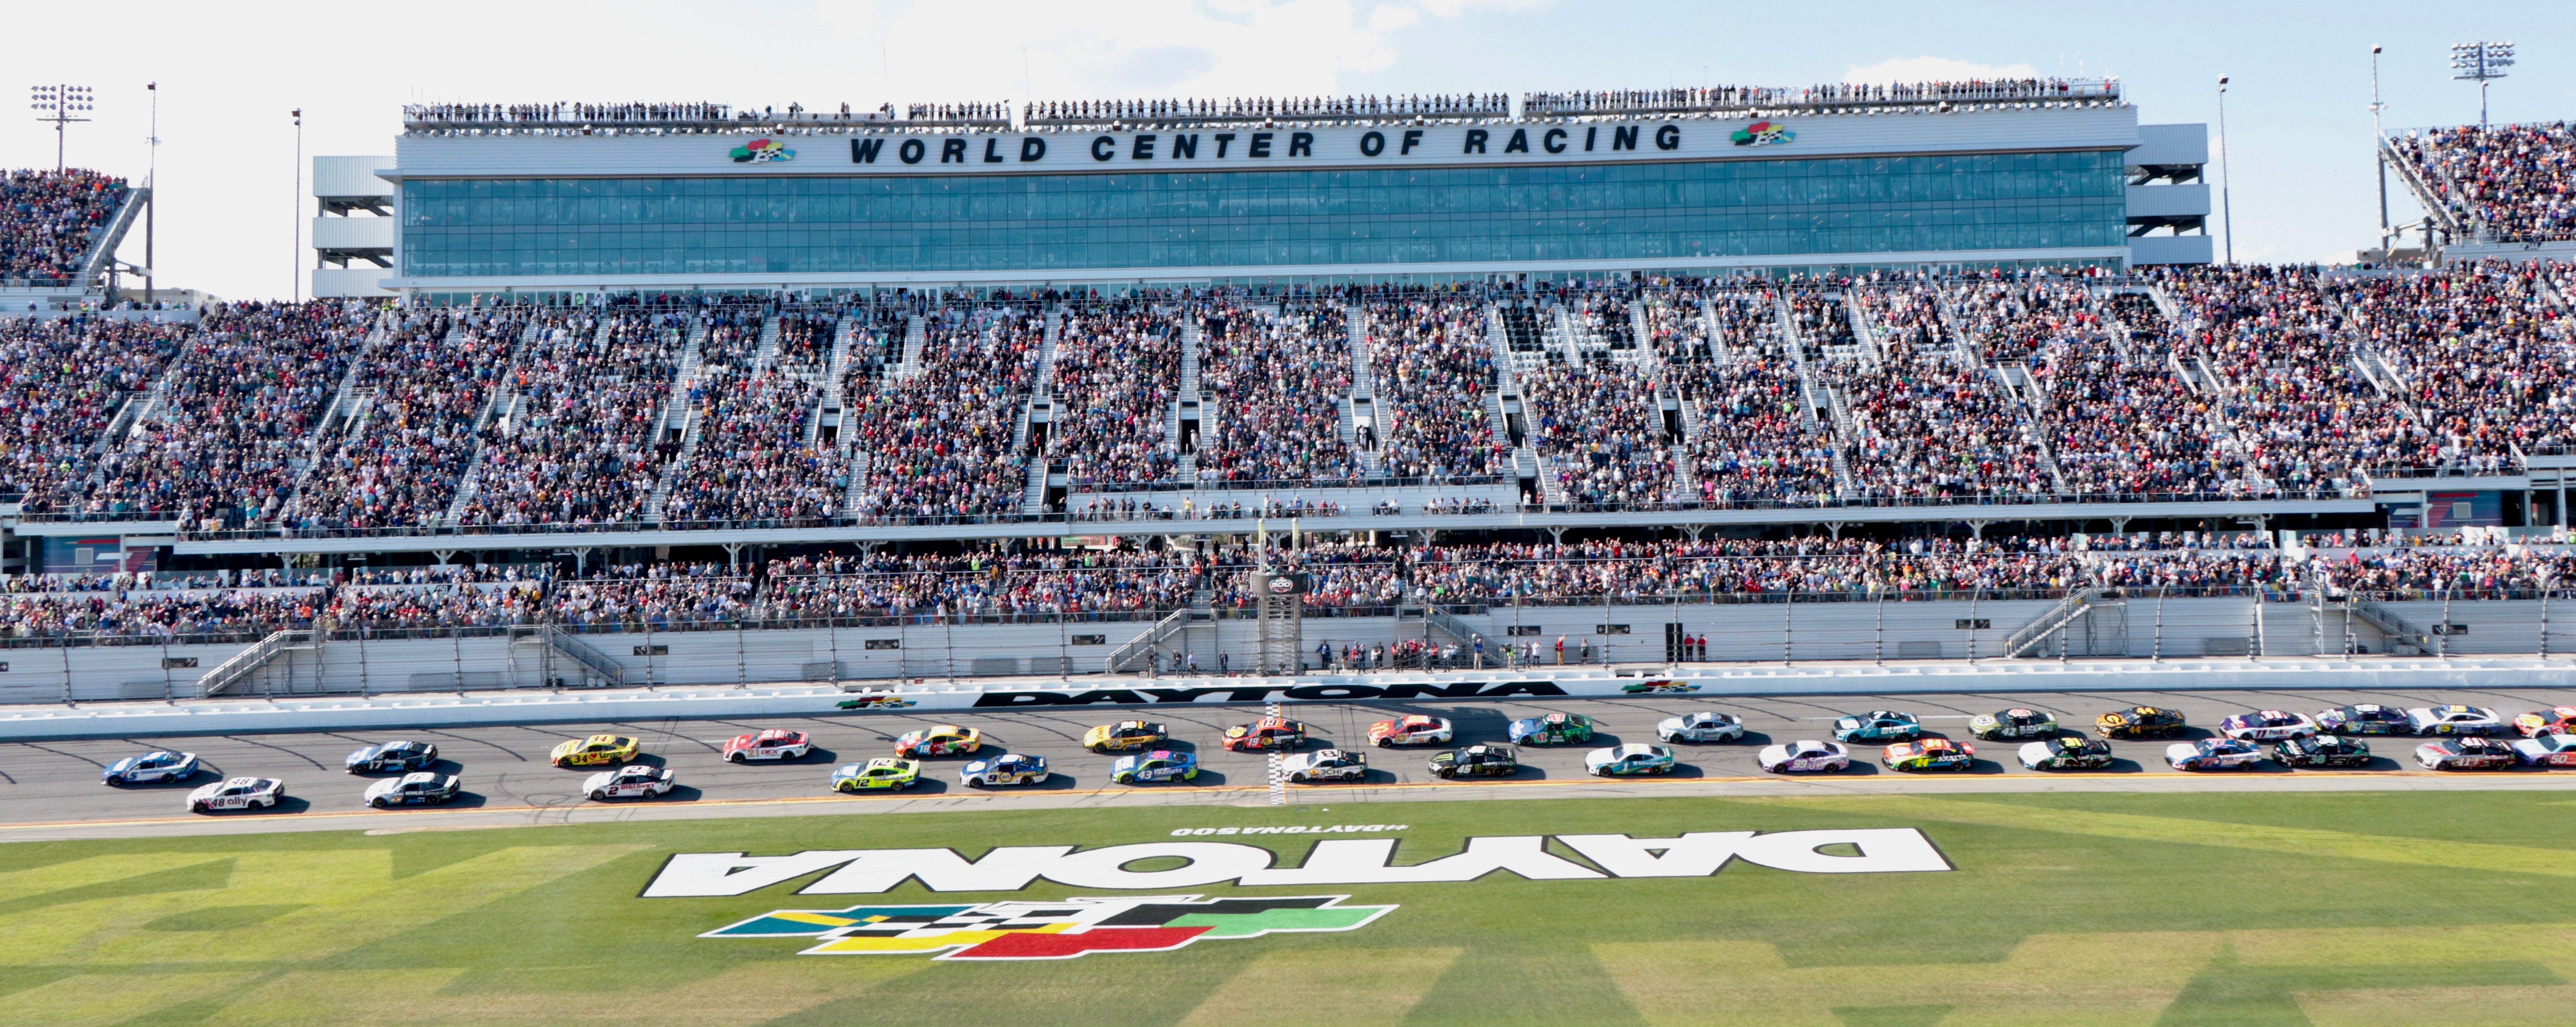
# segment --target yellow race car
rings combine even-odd
[[[898,756],[927,757],[931,756],[968,754],[977,751],[983,742],[977,729],[944,724],[904,733],[895,740],[895,751]]]
[[[600,733],[585,739],[567,740],[555,747],[550,753],[549,762],[556,767],[595,765],[620,765],[634,760],[640,754],[640,741],[633,738]]]
[[[1163,724],[1135,720],[1091,727],[1084,735],[1082,743],[1085,747],[1097,752],[1138,750],[1161,744],[1168,740],[1168,731]]]

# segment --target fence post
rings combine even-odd
[[[1875,620],[1873,648],[1874,652],[1873,661],[1874,665],[1884,665],[1884,621],[1885,599],[1883,591],[1874,595]]]
[[[2549,655],[2549,600],[2554,582],[2544,578],[2541,599],[2540,611],[2539,658],[2545,662]]]
[[[1983,589],[1974,589],[1971,594],[1971,606],[1968,621],[1968,658],[1972,665],[1978,661],[1978,642],[1979,622],[1977,618],[1977,612]]]
[[[71,633],[68,628],[59,631],[58,642],[61,650],[64,677],[63,688],[63,702],[67,705],[73,705],[73,679],[72,662],[70,658]]]
[[[172,674],[169,653],[169,635],[163,634],[161,648],[162,653],[161,664],[164,676],[165,694],[165,702],[175,701],[175,682]]]
[[[737,644],[737,689],[747,688],[747,658],[743,625],[741,619],[735,619]]]
[[[2442,592],[2443,600],[2441,622],[2435,633],[2438,640],[2437,644],[2440,658],[2448,659],[2448,640],[2451,621],[2451,602],[2453,591],[2446,584]]]
[[[2156,597],[2156,616],[2153,637],[2151,644],[2151,662],[2161,662],[2162,631],[2164,619],[2164,605],[2167,594],[2167,586],[2160,585]]]
[[[1794,586],[1786,592],[1784,603],[1783,662],[1784,666],[1792,666],[1794,662],[1794,611],[1795,591]]]

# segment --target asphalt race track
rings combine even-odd
[[[748,721],[716,720],[434,729],[369,736],[337,732],[0,744],[0,841],[333,829],[422,830],[590,821],[1045,806],[1267,804],[1266,755],[1227,752],[1216,743],[1224,727],[1261,716],[1255,705],[1008,709],[953,716],[986,732],[985,756],[1007,751],[1044,755],[1055,777],[1042,786],[989,791],[962,787],[955,768],[973,757],[925,759],[922,783],[907,793],[845,797],[827,789],[832,766],[890,753],[895,735],[939,721],[932,715],[873,713]],[[2417,694],[2320,690],[1716,698],[1689,696],[1524,702],[1298,704],[1285,711],[1308,724],[1315,748],[1346,743],[1369,753],[1367,783],[1293,786],[1291,801],[1301,806],[1374,800],[1627,795],[1788,795],[1838,792],[2243,789],[2576,788],[2576,771],[2425,772],[2410,761],[2414,738],[2372,738],[2373,767],[2346,771],[2290,770],[2268,762],[2255,771],[2184,775],[2162,762],[2166,740],[2113,742],[2117,762],[2108,771],[2070,774],[2025,771],[2013,756],[2021,741],[1974,742],[1965,730],[1969,717],[2009,707],[2042,708],[2088,733],[2096,713],[2139,704],[2179,709],[2193,724],[2186,738],[2207,737],[2228,714],[2267,708],[2309,713],[2358,701],[2413,707],[2453,702],[2492,707],[2505,717],[2576,700],[2564,692],[2464,690]],[[1872,709],[1902,710],[1921,717],[1929,733],[1969,742],[1979,750],[1973,773],[1899,774],[1877,764],[1878,745],[1854,745],[1854,767],[1845,773],[1784,778],[1761,773],[1754,755],[1763,744],[1828,738],[1835,715]],[[1589,713],[1599,729],[1591,745],[1519,748],[1523,766],[1516,778],[1442,782],[1424,769],[1432,749],[1369,748],[1367,725],[1398,713],[1423,712],[1453,718],[1460,743],[1504,740],[1509,720],[1553,711]],[[341,770],[347,752],[398,736],[436,744],[443,772],[461,774],[465,797],[435,809],[380,811],[366,808],[361,793],[372,780]],[[641,737],[645,762],[676,767],[680,787],[668,798],[595,804],[580,796],[580,782],[597,768],[555,769],[544,758],[557,742],[595,732]],[[1682,766],[1667,777],[1604,781],[1583,772],[1586,751],[1626,741],[1655,742],[1654,725],[1665,716],[1712,708],[1745,718],[1746,742],[1676,746]],[[1196,782],[1121,787],[1108,781],[1112,755],[1089,754],[1078,741],[1090,725],[1132,718],[1161,721],[1203,761]],[[281,778],[289,798],[276,810],[195,816],[182,810],[185,793],[219,774]],[[98,779],[103,765],[159,747],[197,753],[210,771],[188,784],[107,788]],[[718,758],[726,738],[771,726],[811,732],[815,754],[788,764],[730,765]]]

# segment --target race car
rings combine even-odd
[[[2520,762],[2525,766],[2554,767],[2576,766],[2576,733],[2552,733],[2514,741],[2510,744]]]
[[[1842,744],[1811,740],[1768,746],[1758,753],[1757,762],[1764,771],[1773,773],[1836,772],[1850,767],[1849,749]]]
[[[1364,753],[1330,749],[1288,756],[1281,762],[1281,769],[1287,781],[1294,783],[1309,783],[1319,781],[1362,781],[1366,775],[1366,761]]]
[[[568,740],[554,747],[548,761],[553,765],[559,767],[624,763],[640,755],[640,743],[637,739],[601,733],[585,739]]]
[[[370,806],[384,808],[405,805],[427,805],[444,804],[459,797],[461,780],[458,776],[423,771],[377,781],[365,790],[364,797]]]
[[[2462,705],[2446,705],[2412,709],[2407,712],[2408,725],[2416,735],[2434,735],[2483,737],[2503,734],[2508,728],[2493,709]]]
[[[1144,749],[1168,741],[1168,731],[1163,724],[1134,720],[1092,727],[1086,731],[1082,743],[1085,748],[1098,752]]]
[[[1622,685],[1622,693],[1631,695],[1652,694],[1685,694],[1697,691],[1700,686],[1696,684],[1666,679],[1655,679]]]
[[[723,745],[721,755],[726,760],[739,765],[752,760],[779,761],[802,758],[811,752],[810,736],[806,733],[782,729],[771,729],[734,736]]]
[[[1746,730],[1740,718],[1715,711],[1697,711],[1662,720],[1657,726],[1657,737],[1663,742],[1712,742],[1741,741]]]
[[[395,741],[358,749],[344,758],[344,767],[348,773],[372,773],[389,771],[408,772],[427,769],[437,762],[437,751],[435,745],[408,741]]]
[[[2576,734],[2576,706],[2556,706],[2546,711],[2525,712],[2516,716],[2511,723],[2517,732],[2526,737],[2536,737],[2546,734]]]
[[[1509,776],[1518,772],[1519,766],[1515,750],[1500,745],[1479,744],[1434,755],[1428,762],[1429,771],[1436,777],[1453,778],[1464,776]]]
[[[2065,735],[2048,740],[2028,743],[2018,750],[2019,761],[2029,770],[2086,770],[2107,768],[2113,761],[2112,751],[2107,742],[2078,735]]]
[[[1051,776],[1043,756],[1007,753],[997,757],[969,762],[961,768],[961,782],[968,787],[988,787],[1000,785],[1034,785],[1043,783]]]
[[[1369,726],[1368,735],[1373,744],[1382,747],[1441,744],[1451,741],[1454,735],[1450,719],[1425,715],[1408,715],[1398,719],[1379,721]]]
[[[2272,757],[2274,761],[2290,767],[2357,767],[2370,765],[2373,758],[2367,746],[2358,740],[2330,734],[2284,739],[2273,746]]]
[[[1510,743],[1530,745],[1579,744],[1591,741],[1595,729],[1589,717],[1581,714],[1549,713],[1542,717],[1517,719],[1509,725],[1507,733]]]
[[[242,776],[204,785],[192,790],[186,801],[186,810],[195,813],[209,813],[224,810],[243,810],[257,808],[274,808],[284,796],[283,783],[276,779]]]
[[[947,724],[941,724],[926,728],[907,732],[897,738],[894,747],[896,755],[921,757],[968,754],[977,751],[982,743],[979,730]]]
[[[2416,746],[2413,759],[2427,770],[2499,770],[2517,765],[2520,761],[2518,753],[2503,741],[2481,737],[2471,736],[2432,741]]]
[[[200,772],[201,766],[196,754],[168,751],[152,751],[139,756],[118,760],[102,769],[102,783],[112,787],[133,784],[179,782],[186,781]]]
[[[1897,743],[1885,747],[1882,757],[1883,764],[1896,771],[1941,771],[1964,772],[1974,770],[1974,747],[1941,738],[1929,738],[1913,742]]]
[[[1970,731],[1975,738],[1990,740],[2054,737],[2060,733],[2060,728],[2053,715],[2046,712],[2027,708],[2014,708],[1975,717],[1969,723]]]
[[[1622,745],[1594,750],[1586,755],[1584,763],[1589,773],[1601,777],[1659,775],[1670,773],[1676,767],[1674,751],[1663,746],[1640,743],[1628,743]]]
[[[2178,712],[2150,706],[2136,706],[2126,709],[2103,713],[2096,718],[2096,731],[2106,739],[2140,739],[2177,736],[2185,730],[2187,723],[2185,716]]]
[[[2192,742],[2175,743],[2166,750],[2166,760],[2175,770],[2198,771],[2253,769],[2265,758],[2260,746],[2251,741],[2231,738],[2210,738]]]
[[[1272,751],[1300,748],[1307,740],[1307,728],[1302,722],[1280,717],[1266,717],[1254,723],[1230,726],[1225,732],[1221,744],[1225,749],[1235,751]]]
[[[2220,734],[2229,739],[2248,741],[2270,741],[2317,734],[2317,723],[2306,715],[2276,710],[2263,710],[2230,716],[2219,724]]]
[[[1873,711],[1859,715],[1846,715],[1834,721],[1833,734],[1836,741],[1845,742],[1879,741],[1884,742],[1910,741],[1920,736],[1921,727],[1916,717],[1909,713],[1886,711]]]
[[[830,785],[836,791],[852,793],[869,790],[907,790],[918,784],[920,764],[915,760],[892,757],[874,757],[862,762],[854,762],[837,767],[830,776]]]
[[[1120,757],[1112,765],[1112,779],[1114,783],[1127,784],[1194,779],[1199,771],[1195,756],[1191,752],[1168,750],[1153,750],[1144,753]]]
[[[2356,704],[2322,711],[2315,718],[2320,732],[2344,736],[2369,735],[2401,735],[2413,733],[2404,710],[2377,704]]]
[[[582,790],[589,799],[599,801],[623,798],[651,798],[666,795],[675,787],[675,772],[669,769],[640,764],[631,764],[613,770],[598,772],[585,779]]]

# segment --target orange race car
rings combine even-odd
[[[1225,749],[1236,751],[1275,751],[1301,748],[1307,739],[1307,727],[1300,722],[1282,717],[1266,717],[1254,723],[1232,726],[1226,729],[1221,743]]]

